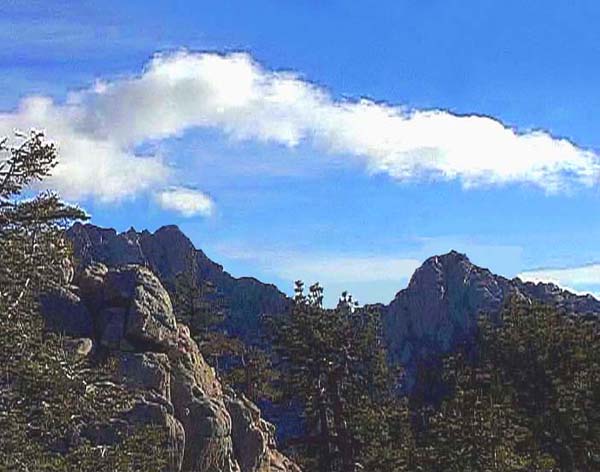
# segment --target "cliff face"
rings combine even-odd
[[[74,338],[70,341],[80,355],[110,357],[115,363],[114,380],[141,395],[134,405],[120,416],[105,424],[84,424],[78,426],[77,435],[96,445],[108,444],[121,434],[143,425],[159,425],[167,432],[169,449],[169,472],[298,472],[299,468],[275,449],[274,427],[262,419],[259,409],[245,398],[222,388],[213,370],[202,357],[186,326],[177,323],[168,294],[157,277],[148,268],[138,265],[128,265],[110,268],[100,263],[92,263],[79,270],[70,288],[58,290],[42,298],[42,310],[50,328]]]
[[[221,296],[228,312],[225,322],[225,328],[230,333],[238,336],[247,342],[253,343],[260,338],[261,332],[260,316],[264,314],[279,314],[285,312],[290,300],[273,285],[265,284],[253,278],[235,278],[225,271],[222,266],[209,259],[201,250],[197,250],[189,239],[175,226],[165,226],[152,233],[146,231],[138,232],[131,230],[119,234],[113,229],[106,229],[87,224],[76,224],[68,230],[67,236],[73,242],[75,257],[84,265],[94,262],[100,262],[110,267],[133,263],[147,266],[157,275],[164,284],[169,284],[177,274],[185,269],[189,255],[193,254],[194,262],[201,279],[212,282]]]
[[[415,359],[448,352],[457,344],[473,334],[479,314],[487,314],[497,321],[507,297],[515,296],[523,300],[540,302],[557,306],[570,313],[600,313],[600,302],[591,296],[577,296],[552,284],[522,282],[519,278],[511,280],[492,273],[487,269],[476,266],[463,254],[453,251],[447,254],[429,258],[414,273],[407,288],[400,291],[389,305],[380,305],[384,321],[384,331],[392,358],[409,365]]]

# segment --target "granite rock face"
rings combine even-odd
[[[138,232],[133,229],[119,234],[113,229],[105,229],[89,224],[75,223],[66,234],[73,244],[75,256],[81,267],[88,267],[91,262],[98,262],[110,267],[116,267],[128,264],[144,265],[151,269],[165,286],[169,286],[176,275],[188,267],[190,255],[192,257],[200,281],[212,283],[223,300],[223,304],[227,307],[227,315],[223,326],[228,332],[241,338],[248,343],[255,343],[261,338],[262,330],[260,318],[263,314],[276,315],[285,312],[290,303],[288,298],[273,285],[263,283],[251,277],[235,278],[225,271],[222,266],[209,259],[204,252],[195,248],[191,241],[175,226],[165,226],[152,233],[146,230]]]
[[[98,445],[110,443],[137,426],[158,425],[167,430],[169,451],[168,472],[298,472],[298,468],[274,448],[274,427],[261,419],[259,410],[250,402],[237,399],[234,392],[224,392],[213,370],[205,361],[185,325],[176,322],[168,292],[148,267],[131,264],[111,268],[99,263],[91,263],[77,271],[72,288],[47,294],[44,306],[48,328],[77,338],[72,341],[74,356],[98,355],[110,357],[115,363],[114,381],[140,394],[135,404],[127,411],[107,424],[85,425],[80,434]]]
[[[570,313],[600,313],[600,302],[592,297],[575,295],[552,284],[524,282],[517,278],[511,280],[494,274],[487,269],[476,266],[463,254],[453,251],[447,254],[429,258],[414,273],[407,288],[400,291],[389,305],[380,305],[379,309],[383,312],[384,330],[392,359],[410,365],[417,359],[425,358],[433,354],[447,353],[459,343],[473,335],[479,315],[486,314],[498,322],[503,306],[509,297],[514,296],[522,300],[531,302],[535,301],[556,306]]]
[[[232,436],[234,444],[234,453],[242,472],[258,471],[262,472],[281,471],[300,472],[300,468],[276,450],[274,441],[275,433],[274,426],[261,418],[261,413],[257,406],[242,395],[238,395],[230,390],[226,393],[225,402],[232,420]]]

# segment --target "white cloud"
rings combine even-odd
[[[93,197],[106,202],[118,201],[167,182],[171,171],[159,157],[136,157],[130,147],[120,145],[109,136],[101,139],[77,129],[79,109],[69,106],[60,106],[43,97],[29,97],[21,102],[20,107],[13,113],[0,113],[0,136],[12,136],[15,130],[26,131],[31,128],[45,131],[47,137],[57,144],[60,157],[59,165],[54,169],[52,177],[43,183],[59,191],[66,198],[76,200],[87,197]]]
[[[177,212],[186,217],[190,217],[198,215],[207,216],[211,216],[214,206],[213,201],[205,194],[196,190],[180,187],[176,187],[158,192],[155,196],[156,201],[163,209]]]
[[[28,97],[16,111],[0,114],[0,134],[7,135],[14,129],[42,128],[59,143],[63,159],[51,183],[69,198],[91,197],[112,201],[173,183],[169,167],[158,157],[135,157],[134,149],[145,142],[180,135],[191,128],[215,128],[234,138],[273,142],[292,147],[304,141],[326,153],[353,156],[362,160],[371,173],[385,173],[398,180],[429,178],[460,181],[465,187],[516,182],[534,184],[548,191],[559,191],[573,184],[589,186],[597,183],[600,165],[598,156],[563,139],[557,139],[542,131],[520,133],[492,118],[474,115],[460,116],[441,110],[409,110],[365,99],[357,101],[335,100],[324,90],[294,74],[265,70],[246,53],[223,54],[180,52],[156,55],[139,76],[98,83],[93,88],[72,94],[66,103],[58,104],[45,97]]]
[[[187,129],[198,127],[218,128],[234,138],[276,142],[290,147],[305,141],[328,153],[361,157],[371,172],[383,172],[399,180],[422,178],[458,179],[466,186],[517,182],[534,184],[549,191],[559,190],[570,184],[593,185],[597,180],[600,169],[599,157],[593,152],[579,148],[565,139],[557,139],[542,131],[519,133],[492,118],[478,115],[459,116],[442,110],[409,110],[367,100],[353,101],[334,100],[326,91],[291,73],[268,71],[253,61],[249,54],[223,54],[179,52],[155,57],[140,77],[103,84],[72,99],[81,106],[80,125],[85,132],[104,138],[110,136],[124,146],[150,138],[157,139],[180,134]]]
[[[577,267],[553,269],[542,269],[522,272],[517,276],[525,281],[552,283],[564,287],[591,286],[596,285],[600,285],[600,264],[592,264]]]

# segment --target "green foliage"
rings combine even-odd
[[[3,386],[0,397],[0,470],[79,471],[95,470],[112,471],[141,470],[134,464],[143,464],[147,471],[162,471],[166,460],[156,454],[155,447],[164,445],[164,432],[154,428],[141,429],[132,435],[119,435],[114,444],[104,446],[92,444],[79,436],[79,432],[88,425],[108,425],[112,419],[132,406],[137,396],[112,381],[114,377],[110,365],[93,365],[70,352],[64,345],[67,340],[57,335],[45,333],[35,310],[22,312],[9,322],[0,321],[1,332],[0,339]]]
[[[271,320],[275,349],[282,363],[284,397],[298,401],[303,407],[307,435],[293,442],[302,453],[307,470],[317,470],[321,472],[365,470],[378,471],[402,470],[408,461],[404,444],[410,442],[410,428],[406,427],[408,417],[406,405],[395,397],[393,390],[393,378],[387,366],[385,350],[381,340],[378,313],[360,309],[348,294],[343,294],[338,307],[332,311],[322,307],[323,291],[318,284],[312,285],[305,296],[302,282],[296,282],[296,297],[288,316]]]
[[[164,444],[164,432],[152,427],[121,436],[112,445],[94,445],[79,435],[85,425],[106,423],[132,405],[136,395],[113,382],[109,366],[94,366],[66,347],[70,340],[45,332],[37,301],[40,294],[50,288],[60,287],[69,281],[72,266],[70,248],[63,236],[64,229],[72,220],[85,218],[85,214],[77,208],[63,204],[55,194],[43,193],[31,199],[21,198],[24,188],[48,176],[56,163],[56,149],[39,133],[32,133],[28,136],[19,136],[20,144],[11,148],[4,139],[0,145],[0,471],[104,471],[163,470],[166,463],[157,453]]]
[[[56,163],[56,155],[54,146],[45,142],[42,134],[33,132],[28,137],[22,137],[22,143],[15,147],[9,147],[6,140],[0,141],[0,242],[0,303],[9,311],[17,307],[27,292],[38,292],[61,281],[64,277],[69,255],[69,247],[61,236],[61,232],[70,220],[84,218],[85,214],[77,208],[63,204],[55,194],[43,193],[30,200],[19,198],[22,189],[49,175]]]
[[[194,250],[186,258],[184,270],[176,275],[172,292],[172,297],[174,309],[177,319],[188,326],[193,337],[202,345],[212,329],[224,319],[224,310],[220,299],[213,284],[208,281],[203,281],[200,276]]]
[[[255,402],[261,400],[266,400],[275,401],[279,399],[281,393],[277,387],[277,384],[280,377],[280,372],[274,368],[270,356],[263,350],[255,346],[247,346],[243,342],[238,340],[236,349],[232,353],[233,358],[231,367],[222,373],[222,380],[236,390],[244,393],[246,397]]]
[[[600,470],[600,323],[597,318],[570,316],[548,307],[513,302],[505,312],[501,326],[496,327],[485,318],[481,320],[476,354],[473,359],[461,353],[448,357],[445,364],[445,380],[453,387],[453,391],[435,412],[420,412],[430,422],[421,437],[420,459],[424,470],[478,471],[483,470]]]

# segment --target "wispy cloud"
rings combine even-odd
[[[422,262],[416,258],[400,257],[393,255],[360,255],[352,254],[310,253],[297,251],[268,249],[253,247],[252,248],[222,243],[216,246],[216,251],[220,256],[232,259],[245,260],[257,263],[263,271],[291,281],[299,279],[309,282],[329,282],[337,284],[342,283],[390,281],[401,282],[409,278]]]
[[[306,258],[292,256],[280,266],[276,270],[278,276],[288,279],[299,278],[308,281],[316,281],[341,283],[391,281],[399,283],[408,279],[419,266],[421,262],[415,259],[391,257],[347,256],[321,257],[315,256]]]
[[[596,263],[575,267],[547,269],[541,269],[523,272],[517,275],[523,280],[535,282],[550,282],[566,288],[567,287],[592,286],[596,285],[600,286],[600,264]]]
[[[148,190],[175,183],[169,168],[159,156],[141,157],[135,154],[136,147],[145,142],[177,136],[192,128],[214,128],[235,139],[273,142],[292,147],[306,142],[325,154],[353,156],[361,159],[369,172],[385,173],[398,180],[431,179],[458,180],[466,187],[512,183],[529,183],[551,192],[575,185],[591,186],[597,182],[600,169],[599,158],[594,152],[580,148],[567,140],[555,138],[543,131],[517,131],[490,117],[475,115],[460,116],[443,110],[412,110],[364,99],[356,100],[335,100],[328,92],[293,73],[269,71],[258,64],[247,53],[222,54],[181,52],[156,55],[139,76],[98,83],[90,89],[75,93],[62,105],[43,97],[27,97],[14,112],[0,114],[0,133],[7,134],[14,129],[41,128],[59,142],[63,160],[51,182],[69,198],[90,196],[107,201],[117,200]]]
[[[197,190],[181,187],[175,187],[160,191],[155,196],[156,201],[163,209],[177,212],[186,217],[192,217],[197,215],[208,216],[212,215],[214,204],[210,197],[203,193]]]

